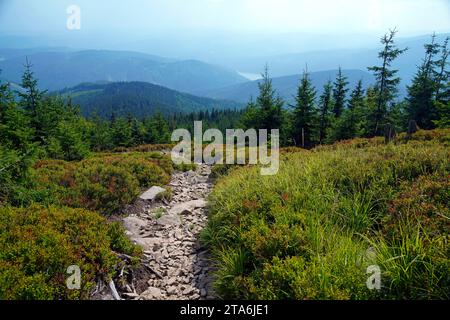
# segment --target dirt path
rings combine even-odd
[[[144,253],[144,263],[151,272],[148,274],[147,287],[140,295],[134,295],[133,299],[156,300],[180,300],[213,299],[215,296],[211,287],[210,266],[208,258],[208,251],[200,245],[198,237],[201,231],[207,223],[206,198],[213,186],[209,178],[211,171],[210,166],[201,164],[196,171],[173,174],[170,185],[172,189],[173,199],[168,203],[157,203],[143,202],[141,208],[135,213],[124,219],[124,223],[127,233],[132,240],[143,247]]]

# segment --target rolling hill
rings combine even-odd
[[[233,101],[215,100],[178,92],[161,86],[143,82],[117,82],[115,83],[85,83],[69,89],[62,90],[57,93],[65,97],[71,97],[73,104],[80,105],[82,113],[86,116],[91,116],[96,114],[102,117],[108,117],[114,114],[118,116],[124,116],[131,114],[139,118],[150,116],[160,110],[163,114],[186,113],[203,110],[222,109],[240,109],[242,105]]]
[[[248,102],[251,97],[256,98],[259,92],[258,86],[259,80],[226,87],[215,90],[196,92],[200,95],[216,99],[220,99],[231,100],[243,103]],[[293,103],[294,99],[293,98],[296,93],[299,83],[301,75],[294,75],[290,76],[278,77],[272,79],[273,87],[284,100],[288,103]],[[330,70],[328,71],[314,72],[310,74],[313,86],[315,87],[319,95],[322,91],[324,84],[329,80],[334,81],[338,70]],[[366,72],[359,70],[343,70],[343,74],[348,77],[349,84],[350,88],[354,87],[357,81],[362,79],[365,87],[373,83],[373,76]]]
[[[23,50],[15,49],[0,49],[0,69],[2,69],[2,78],[14,82],[20,82],[27,57],[31,63],[36,76],[42,89],[47,89],[52,91],[59,90],[77,85],[80,83],[102,81],[116,82],[123,81],[138,81],[147,82],[170,88],[174,90],[191,93],[195,90],[201,89],[207,90],[226,86],[248,81],[236,72],[228,69],[195,60],[175,60],[136,52],[97,50],[76,51],[57,49],[41,49]]]

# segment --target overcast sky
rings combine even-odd
[[[73,3],[81,8],[82,32],[134,34],[132,36],[151,36],[166,32],[205,31],[216,31],[258,33],[304,32],[309,33],[350,34],[361,33],[380,34],[395,26],[400,30],[400,35],[408,35],[429,34],[433,31],[440,32],[450,32],[450,0],[264,0],[89,0],[0,0],[0,32],[10,34],[60,34],[65,32],[67,15],[66,8]]]

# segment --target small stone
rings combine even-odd
[[[188,294],[192,293],[193,289],[194,288],[188,287],[183,291],[183,295],[190,295]]]
[[[159,288],[153,287],[149,287],[142,295],[146,297],[146,298],[153,299],[160,299],[162,296],[161,290]]]
[[[175,294],[177,290],[178,289],[174,286],[170,286],[167,290],[167,293],[171,295]]]

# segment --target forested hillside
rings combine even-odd
[[[72,103],[80,106],[82,114],[88,117],[95,115],[105,118],[110,118],[113,114],[117,116],[124,116],[131,115],[137,118],[143,118],[151,116],[158,112],[162,113],[166,116],[173,114],[188,113],[211,110],[238,109],[242,108],[243,106],[232,101],[216,100],[194,96],[165,88],[160,86],[142,82],[121,82],[119,83],[95,84],[83,84],[59,92],[62,96],[71,98]]]

